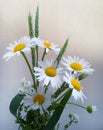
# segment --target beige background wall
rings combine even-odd
[[[69,40],[69,46],[66,55],[74,56],[74,55],[82,57],[90,61],[96,71],[95,71],[94,75],[91,76],[84,81],[85,87],[85,93],[88,99],[85,104],[89,103],[97,106],[98,110],[94,115],[90,115],[85,111],[72,106],[72,107],[66,109],[66,111],[62,116],[61,121],[61,125],[62,125],[60,130],[63,130],[63,123],[66,115],[69,111],[80,114],[80,123],[71,127],[70,130],[103,130],[103,123],[102,119],[103,113],[103,88],[102,84],[103,70],[102,65],[103,67],[103,8],[103,0],[39,0],[40,14],[40,34],[41,38],[52,41],[62,46],[67,37]],[[3,61],[2,56],[6,51],[5,49],[7,45],[15,40],[18,40],[21,36],[28,35],[28,23],[27,18],[30,11],[33,16],[35,16],[36,4],[36,0],[0,0],[0,100],[0,130],[17,130],[18,126],[14,122],[15,118],[10,114],[9,109],[9,104],[14,95],[16,94],[18,89],[20,86],[20,82],[21,78],[25,76],[29,78],[28,71],[25,65],[24,66],[24,61],[22,57],[14,58],[7,62]]]

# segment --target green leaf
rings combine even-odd
[[[69,89],[65,94],[64,98],[61,100],[60,104],[56,109],[49,121],[46,126],[44,130],[53,130],[59,119],[64,109],[67,102],[71,96],[72,92],[72,89]]]
[[[29,12],[28,20],[29,30],[29,34],[30,38],[33,38],[34,36],[33,26],[32,21],[32,17],[30,13]]]
[[[37,6],[35,19],[35,36],[38,37],[39,35],[39,7]]]
[[[54,63],[56,66],[57,67],[65,51],[67,47],[69,39],[67,39],[64,44],[59,53]]]
[[[16,117],[17,117],[17,110],[19,106],[22,99],[23,99],[23,95],[17,94],[12,100],[9,107],[11,113]]]
[[[82,75],[78,76],[78,80],[81,80],[87,77],[89,75],[87,74],[80,74]]]

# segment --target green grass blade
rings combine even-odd
[[[39,35],[39,7],[37,6],[36,14],[35,19],[35,37],[38,37]]]
[[[54,63],[56,66],[57,67],[65,51],[67,47],[69,39],[67,39],[64,44],[59,53]]]
[[[80,74],[82,75],[78,76],[78,80],[82,80],[88,76],[88,74]]]
[[[32,17],[30,13],[29,12],[28,20],[29,32],[30,39],[31,38],[35,37],[34,36],[33,25],[32,21]]]

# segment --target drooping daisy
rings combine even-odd
[[[92,74],[92,72],[95,71],[91,68],[89,67],[91,67],[90,63],[86,61],[82,58],[81,59],[78,57],[73,56],[75,57],[73,58],[69,56],[66,58],[64,57],[62,62],[63,64],[66,68],[68,70],[72,72],[74,71],[75,72],[79,72],[83,73]]]
[[[97,107],[95,106],[87,106],[86,109],[88,113],[92,113],[97,111]]]
[[[23,105],[26,109],[26,111],[33,110],[41,109],[40,110],[41,115],[43,112],[43,111],[47,111],[47,108],[51,105],[52,101],[51,94],[49,91],[46,91],[46,94],[43,87],[38,87],[37,92],[35,89],[31,89],[29,86],[30,91],[27,91],[29,92],[25,94],[24,98],[21,103],[22,105],[23,103]]]
[[[64,78],[63,78],[65,82],[69,84],[69,87],[73,89],[72,96],[74,97],[75,101],[81,100],[83,103],[84,99],[86,99],[86,97],[83,93],[82,90],[83,88],[81,84],[78,80],[79,79],[76,79],[74,75],[70,74],[69,75],[66,71],[65,74]]]
[[[39,62],[39,66],[41,67],[34,67],[34,72],[35,70],[34,74],[36,77],[38,81],[43,81],[43,85],[48,85],[50,83],[53,88],[57,88],[60,87],[60,86],[62,82],[62,74],[61,76],[62,72],[62,68],[55,68],[55,66],[53,64],[53,60],[49,61],[47,60],[43,62],[41,62],[43,61]]]
[[[5,53],[5,56],[4,54],[3,59],[9,60],[10,58],[16,55],[19,56],[21,51],[24,52],[30,52],[31,49],[30,49],[32,45],[31,42],[32,44],[32,39],[31,41],[30,37],[25,36],[23,37],[19,40],[18,41],[14,41],[14,43],[10,44],[8,48],[7,46],[7,50],[9,50],[9,52]]]
[[[42,40],[39,38],[34,38],[34,40],[35,44],[41,47],[41,48],[45,48],[46,49],[46,53],[50,52],[49,51],[49,50],[53,50],[56,54],[58,54],[60,50],[60,48],[56,48],[59,46],[54,43],[50,43],[52,42]]]

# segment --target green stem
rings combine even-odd
[[[36,46],[36,66],[38,66],[38,46]]]
[[[70,102],[67,103],[70,104],[83,108],[86,109],[86,107],[79,104],[74,103]]]
[[[35,84],[34,76],[30,65],[28,60],[24,53],[25,52],[21,52],[22,55],[25,60],[30,72],[32,77],[32,79],[34,83],[34,87],[36,87]]]
[[[50,81],[48,85],[43,86],[45,87],[44,93],[45,92],[46,93],[48,89],[49,84],[50,85]]]
[[[31,48],[31,52],[32,60],[32,67],[34,68],[36,63],[34,62],[36,62],[35,59],[36,61],[35,56],[35,49],[33,48]]]
[[[42,57],[42,61],[43,61],[46,54],[46,49],[45,47]]]
[[[63,98],[67,91],[59,97],[55,102],[57,102]]]

